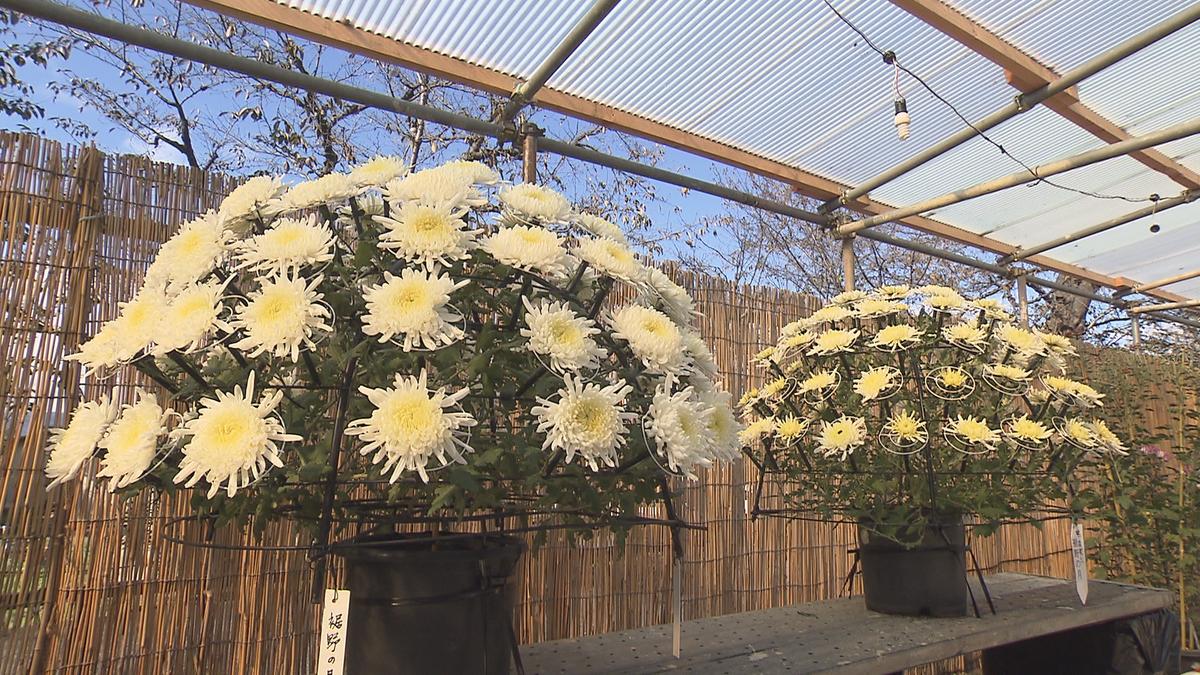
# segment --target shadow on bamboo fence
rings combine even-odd
[[[185,494],[173,500],[145,493],[124,501],[111,496],[97,484],[84,479],[47,494],[43,473],[46,430],[61,424],[79,396],[108,392],[128,403],[138,376],[128,373],[106,380],[81,380],[78,368],[61,358],[118,311],[116,299],[131,297],[157,247],[183,222],[216,205],[235,184],[229,179],[135,157],[108,157],[89,149],[66,148],[31,136],[2,133],[0,139],[0,297],[2,302],[0,404],[0,675],[55,673],[307,673],[315,669],[317,609],[309,602],[312,571],[303,553],[236,548],[254,541],[230,530],[217,531],[213,542],[230,549],[183,547],[163,540],[163,522],[189,512]],[[851,530],[827,524],[747,519],[754,470],[744,461],[702,473],[698,484],[682,484],[681,513],[688,521],[707,523],[708,531],[687,533],[683,589],[684,618],[691,619],[839,596],[850,562]],[[517,626],[522,642],[544,641],[670,622],[671,566],[668,530],[645,527],[632,533],[622,553],[605,532],[573,548],[557,533],[537,556],[523,560]],[[741,287],[667,267],[667,272],[692,293],[704,315],[699,324],[735,397],[761,382],[749,359],[773,340],[782,325],[810,313],[820,304],[812,298],[774,289]],[[1015,526],[975,545],[981,565],[989,571],[1021,571],[1059,576],[1071,573],[1065,527],[1052,523],[1044,530]],[[304,545],[286,524],[269,527],[261,545]],[[342,572],[334,560],[333,584]]]

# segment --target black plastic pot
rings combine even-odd
[[[968,593],[965,569],[965,532],[962,520],[958,519],[925,526],[914,526],[901,531],[895,540],[884,537],[873,531],[869,523],[859,522],[859,554],[867,609],[881,613],[911,616],[952,617],[966,615]]]
[[[346,585],[351,594],[347,628],[346,675],[447,675],[508,675],[515,643],[512,627],[512,613],[516,587],[508,582],[525,547],[523,540],[511,536],[443,537],[434,540],[426,536],[391,535],[358,539],[356,545],[337,552],[346,559]]]

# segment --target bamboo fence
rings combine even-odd
[[[186,547],[163,540],[165,520],[188,513],[186,494],[175,500],[146,493],[122,502],[86,479],[47,493],[43,471],[47,429],[61,424],[79,396],[107,392],[126,402],[140,381],[129,373],[105,380],[81,379],[77,366],[64,364],[62,357],[119,311],[115,300],[131,297],[156,249],[181,223],[216,205],[234,184],[230,179],[135,157],[109,157],[91,149],[66,148],[34,136],[0,133],[0,352],[4,362],[0,382],[0,675],[59,673],[311,673],[315,670],[317,609],[311,602],[312,567],[302,552]],[[691,619],[829,598],[843,594],[854,536],[849,528],[819,523],[748,518],[755,470],[744,461],[702,472],[699,483],[681,483],[680,515],[709,529],[685,533],[687,557],[683,567],[683,617]],[[665,623],[672,620],[670,534],[665,528],[640,528],[630,535],[623,551],[604,532],[574,547],[556,533],[538,555],[523,558],[516,624],[522,642],[543,641]],[[699,327],[711,346],[735,400],[748,387],[762,384],[750,356],[773,342],[781,325],[811,313],[820,301],[780,290],[742,287],[668,267],[666,271],[693,294],[703,315]],[[1052,522],[1043,529],[1014,525],[973,546],[986,572],[1017,571],[1067,577],[1071,572],[1067,526]],[[303,546],[286,524],[269,529],[261,543],[227,529],[213,533],[212,543],[233,546]],[[332,584],[341,577],[334,560]]]

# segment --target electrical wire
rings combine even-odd
[[[898,93],[898,73],[902,71],[918,82],[935,98],[948,108],[981,138],[997,148],[1001,153],[1015,162],[1036,179],[1030,186],[1043,183],[1052,187],[1086,196],[1100,199],[1119,200],[1135,203],[1154,201],[1151,197],[1139,198],[1090,191],[1069,187],[1039,176],[1036,170],[1012,154],[999,143],[988,136],[978,128],[949,101],[935,90],[917,74],[902,64],[892,51],[892,63],[896,69],[896,89]],[[824,4],[844,23],[862,38],[868,46],[882,56],[889,53],[877,45],[857,26],[844,15],[828,0],[823,0]]]

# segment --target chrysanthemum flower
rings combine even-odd
[[[359,185],[351,176],[339,173],[331,173],[316,179],[298,183],[281,196],[263,207],[262,212],[273,215],[335,204],[359,193]]]
[[[593,369],[599,367],[599,360],[607,357],[607,352],[596,343],[592,336],[601,333],[592,320],[579,316],[564,302],[541,302],[536,305],[532,304],[527,297],[521,296],[527,312],[525,317],[528,328],[521,329],[521,335],[529,339],[527,350],[550,358],[550,368],[556,372],[577,371],[584,368]]]
[[[865,371],[854,381],[853,390],[861,396],[864,402],[873,400],[889,392],[899,384],[899,371],[889,366],[880,366]]]
[[[876,333],[869,346],[889,351],[896,351],[917,344],[924,338],[924,334],[916,327],[906,324],[899,324],[886,327]]]
[[[814,373],[800,383],[798,392],[802,394],[815,391],[820,391],[830,387],[835,386],[838,382],[838,377],[836,371],[832,369],[828,369]]]
[[[150,468],[155,455],[159,437],[166,433],[165,422],[166,415],[157,402],[156,396],[139,388],[136,392],[136,403],[124,406],[119,416],[109,427],[106,434],[98,445],[105,450],[97,476],[110,478],[110,492],[128,485],[141,478]]]
[[[80,351],[64,358],[81,362],[86,368],[93,369],[104,366],[113,366],[130,361],[152,345],[159,334],[161,322],[167,306],[167,299],[160,291],[149,289],[144,289],[128,303],[120,303],[121,311],[118,318],[104,325],[92,339],[80,346]]]
[[[711,466],[712,449],[715,439],[708,421],[715,410],[694,396],[694,390],[690,387],[673,394],[665,387],[659,386],[647,412],[646,429],[650,436],[655,439],[658,453],[667,459],[669,469],[695,479],[695,466]]]
[[[897,443],[907,447],[924,443],[928,438],[928,433],[926,429],[926,423],[909,410],[899,410],[891,415],[884,427],[883,432]]]
[[[945,428],[947,433],[954,435],[962,441],[970,445],[984,447],[988,449],[993,449],[1000,439],[999,431],[989,428],[983,419],[972,416],[964,417],[960,415],[946,424]]]
[[[391,180],[383,186],[383,196],[397,208],[409,202],[418,202],[430,206],[444,207],[452,209],[463,209],[482,204],[486,202],[479,190],[459,172],[443,166],[419,171],[404,177]]]
[[[987,334],[984,329],[972,323],[966,322],[946,325],[942,330],[942,337],[952,345],[971,351],[981,351],[987,344]]]
[[[979,298],[968,303],[971,308],[983,310],[984,315],[988,318],[1004,321],[1008,321],[1013,318],[1011,314],[1005,310],[1002,304],[997,300],[993,298]]]
[[[783,336],[779,341],[779,346],[786,350],[801,348],[806,346],[813,342],[817,338],[817,334],[811,331],[807,330]]]
[[[483,240],[482,247],[501,263],[550,277],[563,276],[566,272],[567,252],[563,245],[563,238],[550,230],[535,226],[516,225],[509,227],[505,227]]]
[[[376,221],[388,229],[379,238],[379,247],[393,251],[400,259],[425,265],[430,270],[435,263],[448,265],[454,261],[464,259],[476,245],[475,236],[479,230],[466,230],[466,210],[449,204],[428,205],[418,201],[409,201],[402,204],[392,217],[377,216]]]
[[[500,184],[500,178],[499,174],[482,162],[476,161],[454,160],[440,166],[438,170],[456,178],[467,184],[494,186]]]
[[[603,218],[593,215],[585,213],[581,213],[574,216],[574,221],[589,232],[600,237],[611,239],[622,244],[628,245],[628,240],[625,234],[618,226]]]
[[[872,294],[876,298],[888,300],[903,300],[909,297],[912,293],[911,289],[905,285],[885,285],[874,290]]]
[[[1031,371],[1007,364],[989,364],[985,366],[985,372],[994,377],[1003,378],[1019,382],[1023,382],[1027,380],[1031,377]]]
[[[564,221],[572,211],[571,203],[557,191],[535,184],[521,183],[501,189],[497,196],[502,205],[508,209],[526,217],[535,218],[547,223],[551,222]]]
[[[161,291],[174,290],[202,279],[215,269],[226,252],[230,235],[215,212],[210,211],[204,215],[181,226],[178,232],[161,246],[155,259],[147,269],[144,282],[146,288]]]
[[[1026,413],[1018,417],[1010,418],[1004,426],[1005,435],[1016,441],[1027,445],[1034,444],[1039,444],[1051,436],[1051,430],[1038,421],[1030,419]]]
[[[1045,353],[1047,348],[1045,343],[1034,333],[1009,324],[1004,324],[999,327],[996,333],[999,339],[1008,345],[1019,355],[1026,358]]]
[[[765,365],[770,364],[777,353],[777,348],[774,346],[768,346],[755,354],[752,360],[760,364]]]
[[[1098,419],[1093,419],[1090,426],[1097,444],[1104,449],[1119,455],[1127,455],[1128,452],[1126,447],[1114,433],[1110,430],[1105,422]]]
[[[690,362],[683,344],[682,331],[664,314],[656,310],[636,305],[627,305],[613,313],[610,322],[614,335],[626,341],[635,355],[645,366],[648,372],[659,374],[681,374],[686,370]]]
[[[251,296],[248,303],[240,308],[233,322],[234,327],[245,330],[245,337],[232,346],[236,349],[249,350],[251,358],[267,352],[279,358],[290,356],[293,362],[298,361],[301,344],[313,349],[312,337],[316,331],[330,331],[331,327],[322,321],[322,317],[329,317],[329,312],[320,302],[323,296],[315,291],[324,278],[320,274],[306,285],[303,277],[284,276],[264,279],[258,292]]]
[[[905,311],[908,307],[903,303],[898,301],[872,298],[867,298],[855,304],[854,309],[857,315],[862,318],[870,318],[889,315]]]
[[[838,306],[848,306],[867,298],[868,294],[864,291],[858,290],[846,291],[835,296],[830,300],[830,304]]]
[[[284,189],[281,178],[265,176],[259,176],[250,179],[234,190],[224,199],[218,210],[218,216],[228,227],[234,227],[246,220],[260,218],[263,207],[282,193]]]
[[[860,417],[843,416],[832,422],[823,422],[821,430],[817,437],[819,449],[828,457],[840,454],[840,459],[844,461],[856,448],[864,443],[866,439],[866,424],[864,419]]]
[[[353,168],[349,175],[350,180],[359,187],[376,186],[381,186],[396,178],[404,175],[407,171],[407,165],[400,157],[388,156],[376,156],[370,160]]]
[[[701,401],[713,409],[713,413],[708,419],[708,426],[713,438],[712,449],[715,458],[730,461],[740,455],[739,433],[746,427],[735,416],[731,407],[731,394],[723,391],[702,391],[697,395]]]
[[[1065,356],[1070,355],[1077,355],[1075,348],[1070,339],[1060,335],[1037,331],[1033,331],[1052,352]]]
[[[465,387],[449,395],[445,387],[429,390],[426,370],[422,370],[418,378],[396,373],[393,387],[386,389],[359,388],[376,408],[369,418],[355,420],[347,426],[346,434],[359,436],[369,443],[359,451],[365,456],[376,450],[372,463],[384,462],[383,474],[391,473],[388,481],[394,483],[405,470],[416,470],[424,482],[429,482],[427,469],[431,459],[435,458],[444,465],[450,462],[466,463],[460,451],[472,452],[464,438],[467,429],[476,425],[477,421],[467,412],[449,412],[445,410],[457,405],[470,391]]]
[[[1104,406],[1101,400],[1104,396],[1088,385],[1067,378],[1043,375],[1041,379],[1046,388],[1052,393],[1083,407]]]
[[[665,312],[681,325],[690,325],[693,319],[698,316],[693,299],[684,288],[674,282],[663,272],[657,268],[647,267],[645,279],[646,284],[653,293],[652,302],[662,307]]]
[[[789,415],[778,422],[775,432],[777,437],[785,441],[789,441],[799,436],[807,429],[807,422],[799,419],[793,415]]]
[[[160,356],[174,350],[189,351],[196,350],[217,327],[232,334],[233,328],[220,318],[223,307],[222,302],[225,283],[212,281],[208,283],[190,286],[168,301],[158,326],[153,353]]]
[[[268,464],[283,467],[278,443],[304,440],[301,436],[287,433],[274,411],[283,398],[282,390],[261,398],[258,404],[254,403],[255,374],[251,370],[244,393],[239,384],[232,393],[217,391],[214,398],[205,398],[200,401],[198,415],[186,421],[178,435],[192,438],[183,448],[183,458],[173,482],[191,488],[203,479],[210,485],[206,497],[213,498],[224,483],[227,496],[233,497],[238,489],[247,486],[268,470]]]
[[[854,316],[854,311],[847,307],[839,305],[831,304],[823,307],[812,314],[807,320],[807,324],[811,326],[815,326],[827,323],[844,321]]]
[[[300,219],[285,218],[277,220],[264,232],[241,242],[237,247],[237,269],[246,268],[257,271],[278,274],[305,266],[319,264],[333,260],[333,233],[327,226],[320,224],[315,215]]]
[[[451,292],[468,284],[468,280],[462,280],[456,283],[449,276],[408,268],[397,277],[388,272],[384,272],[384,284],[365,287],[363,294],[368,311],[363,317],[363,332],[368,335],[379,335],[379,342],[386,342],[396,336],[403,337],[402,348],[408,352],[414,348],[437,349],[460,340],[464,335],[463,330],[452,324],[462,318],[447,307]]]
[[[954,289],[949,287],[937,285],[925,285],[916,289],[917,293],[928,296],[957,296],[961,297],[959,293]]]
[[[842,352],[850,352],[859,336],[859,330],[830,330],[819,335],[814,342],[813,346],[806,354],[811,355],[827,355]]]
[[[104,433],[117,415],[117,406],[110,402],[109,397],[106,393],[99,401],[86,402],[78,406],[72,414],[68,425],[64,428],[51,430],[47,447],[48,455],[45,470],[46,477],[51,481],[47,489],[73,479],[85,462],[92,457],[96,448]]]
[[[766,417],[755,421],[739,432],[738,437],[739,443],[743,445],[749,445],[761,438],[771,435],[776,431],[777,425],[777,420],[773,417]]]
[[[925,304],[930,310],[948,312],[966,307],[966,300],[961,296],[957,294],[952,295],[948,294],[930,295],[926,300]]]
[[[683,344],[695,367],[702,374],[712,379],[719,378],[719,369],[714,357],[708,346],[700,335],[694,331],[686,329],[682,331]]]
[[[616,241],[605,238],[593,238],[580,241],[574,250],[574,254],[587,262],[595,269],[611,277],[633,284],[638,284],[645,279],[646,269],[626,246]]]
[[[1095,434],[1091,427],[1086,423],[1080,420],[1074,418],[1070,418],[1063,421],[1060,432],[1065,440],[1079,447],[1086,449],[1094,448],[1097,444],[1097,439]]]
[[[766,383],[761,389],[760,396],[764,399],[770,399],[774,398],[786,388],[787,384],[787,379],[783,377],[779,377]]]
[[[965,370],[957,367],[946,367],[938,370],[936,377],[937,382],[943,387],[949,389],[957,389],[965,386],[969,381],[969,376]]]
[[[558,390],[558,401],[538,397],[538,404],[530,410],[539,419],[538,432],[547,434],[542,448],[565,451],[565,461],[570,463],[577,454],[592,470],[598,470],[600,463],[612,467],[617,465],[617,449],[625,444],[625,423],[636,419],[637,415],[623,411],[621,404],[632,388],[623,379],[603,388],[595,384],[585,384],[583,380],[569,374],[564,377],[565,387]]]

